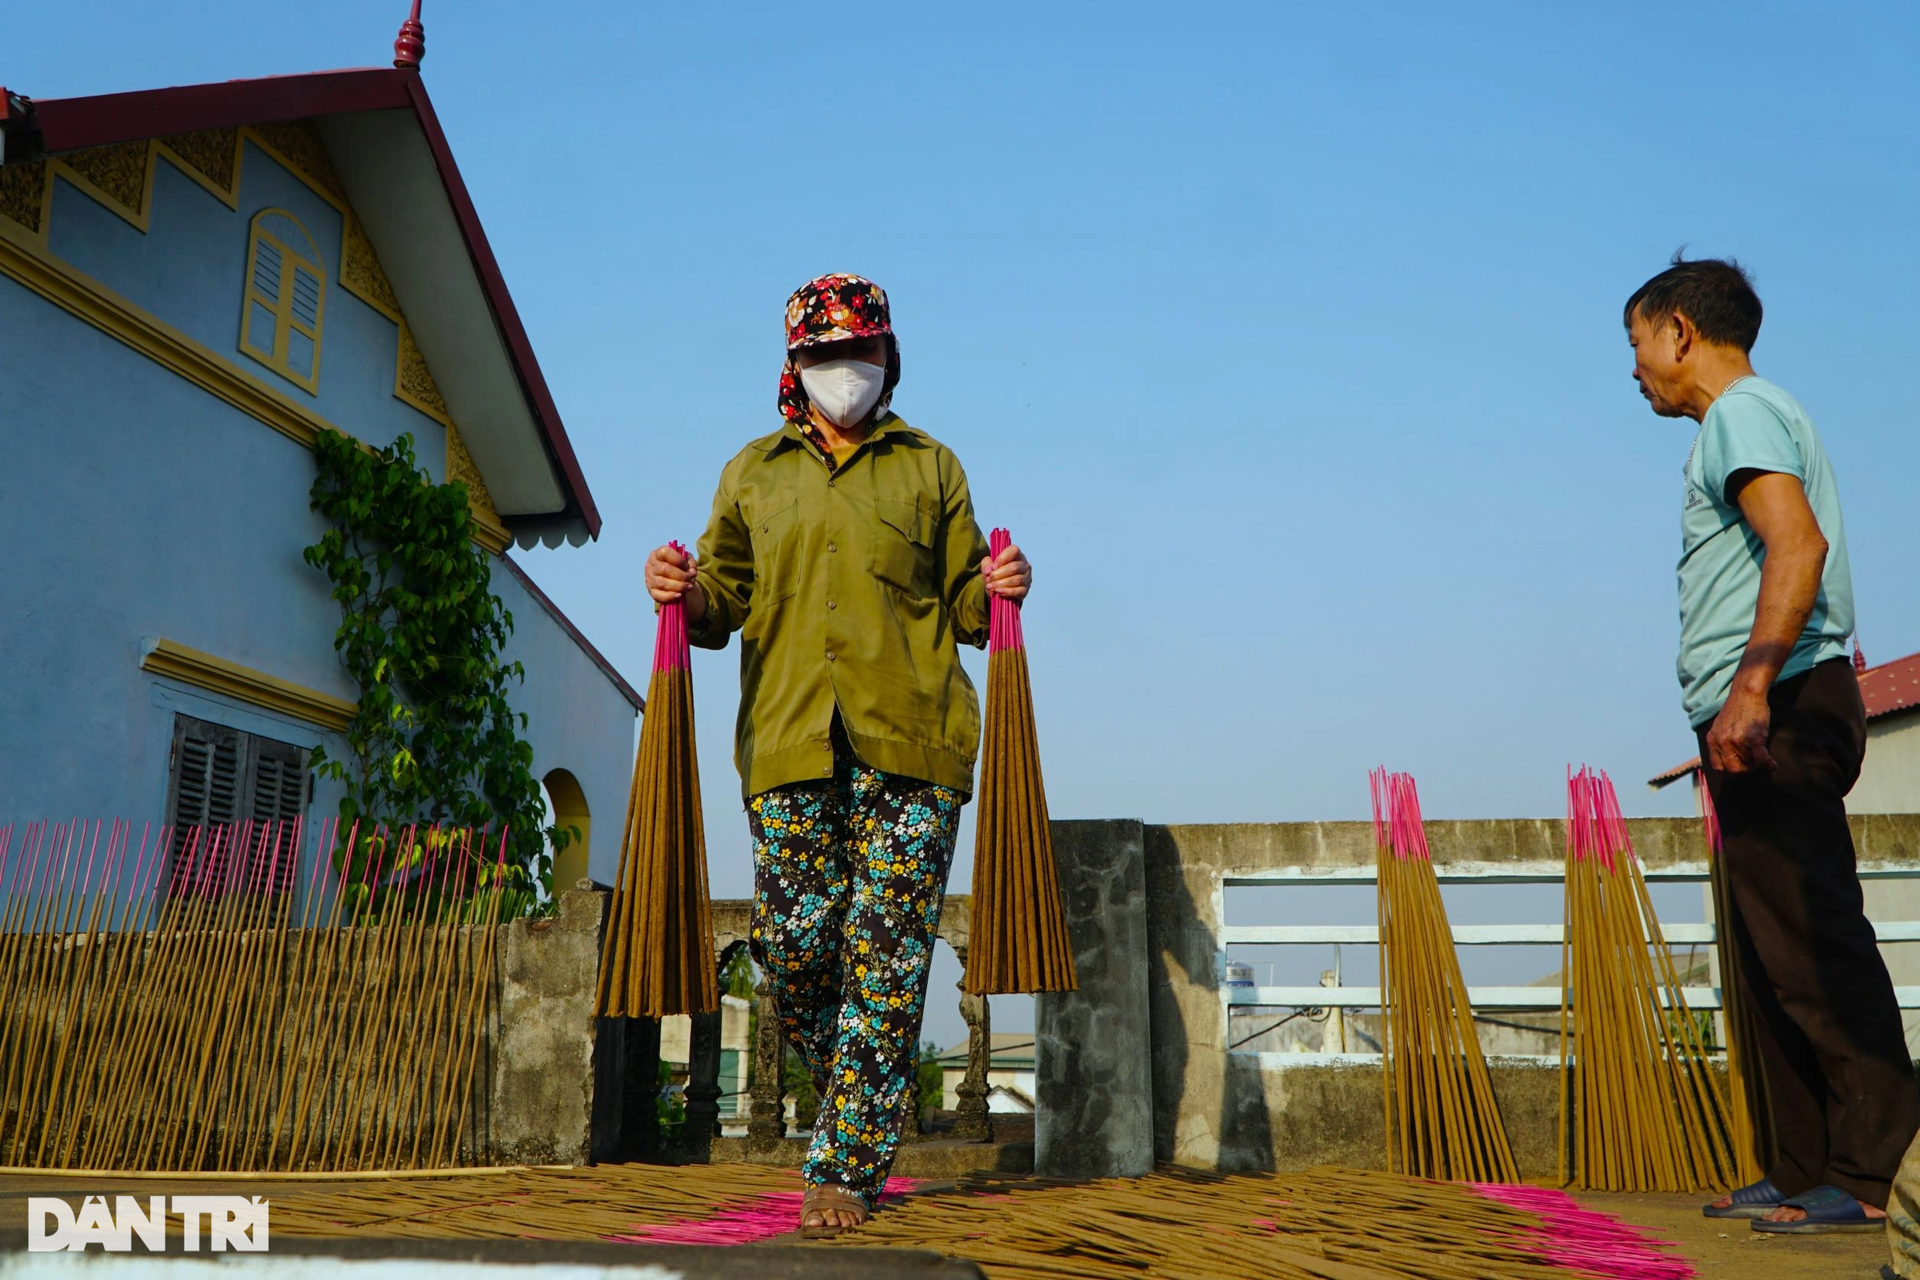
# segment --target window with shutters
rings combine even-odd
[[[326,275],[316,244],[297,219],[284,209],[265,209],[253,218],[240,340],[240,348],[311,392],[317,390]]]
[[[298,853],[296,822],[305,816],[310,793],[305,751],[299,747],[183,715],[176,715],[170,766],[168,821],[172,829],[167,881],[169,897],[195,892],[224,894],[239,891],[266,897],[289,890],[295,882]]]

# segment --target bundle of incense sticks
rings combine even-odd
[[[969,946],[964,981],[969,995],[1077,990],[1071,943],[1065,926],[1038,747],[1019,603],[996,595],[990,601],[988,685],[979,784]],[[990,552],[996,558],[1012,543],[1007,529],[995,529],[990,536]]]
[[[1736,1166],[1734,1181],[1743,1186],[1761,1179],[1776,1160],[1777,1148],[1752,1009],[1744,997],[1745,976],[1741,968],[1735,936],[1735,908],[1725,870],[1718,820],[1710,792],[1702,775],[1698,787],[1716,925],[1716,943],[1728,1079],[1730,1141]]]
[[[1473,1013],[1426,840],[1415,784],[1411,776],[1376,770],[1370,775],[1377,851],[1377,894],[1382,992],[1383,1072],[1388,1162],[1392,1171],[1439,1179],[1478,1182],[1512,1182],[1518,1175],[1474,1024]]]
[[[0,1166],[103,1170],[323,1170],[451,1167],[477,1153],[467,1128],[489,1008],[506,839],[489,862],[487,832],[425,828],[360,830],[322,822],[302,893],[297,868],[307,836],[301,822],[141,830],[116,822],[78,822],[0,830]]]
[[[618,874],[612,898],[599,982],[598,1009],[603,1016],[647,1017],[715,1011],[719,1003],[696,748],[690,656],[684,603],[676,602],[660,608],[653,665],[634,772]]]
[[[1609,778],[1585,769],[1570,775],[1566,871],[1566,930],[1563,947],[1561,1178],[1581,1190],[1692,1191],[1730,1186],[1737,1165],[1729,1142],[1730,1110],[1725,1092],[1710,1067],[1703,1028],[1687,1007],[1680,979],[1661,931]]]

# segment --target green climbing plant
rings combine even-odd
[[[531,772],[532,748],[519,737],[528,720],[509,706],[508,686],[525,678],[521,664],[500,657],[513,627],[512,615],[491,591],[488,557],[472,543],[472,518],[464,483],[434,484],[417,463],[410,434],[372,451],[343,434],[323,430],[314,444],[318,473],[310,491],[311,505],[333,527],[303,553],[308,563],[326,574],[343,615],[334,646],[360,693],[357,712],[346,731],[346,759],[315,750],[313,764],[319,774],[344,784],[339,817],[367,832],[419,823],[491,831],[486,853],[474,848],[470,884],[501,888],[504,915],[531,914],[551,903],[551,849],[563,848],[578,831],[546,826],[539,784]],[[349,886],[363,883],[367,863],[395,870],[404,843],[388,838],[356,841],[346,873]],[[431,856],[423,839],[407,855],[417,860]]]

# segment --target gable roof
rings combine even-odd
[[[1859,684],[1868,722],[1920,708],[1920,652],[1876,666],[1858,670]],[[1696,756],[1649,779],[1648,786],[1654,791],[1691,774],[1700,766],[1700,758]]]
[[[34,100],[30,120],[46,152],[54,154],[198,131],[308,118],[318,128],[357,217],[372,243],[463,440],[486,481],[496,509],[521,546],[581,543],[599,534],[601,518],[418,71],[375,67],[64,99]]]

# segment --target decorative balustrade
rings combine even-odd
[[[783,1073],[785,1042],[768,985],[763,978],[754,991],[758,1006],[749,1087],[748,1147],[755,1152],[771,1152],[787,1135]],[[703,1158],[711,1137],[719,1130],[719,1013],[693,1018],[686,1114],[679,1145],[685,1158]],[[958,1008],[968,1028],[968,1066],[957,1090],[956,1122],[950,1137],[988,1143],[993,1137],[988,1105],[991,1034],[988,999],[961,994]],[[716,965],[723,968],[751,937],[751,901],[735,899],[712,903]],[[946,896],[937,937],[949,943],[964,969],[968,946],[970,898],[966,895]],[[920,1109],[916,1082],[910,1105],[917,1133]]]

